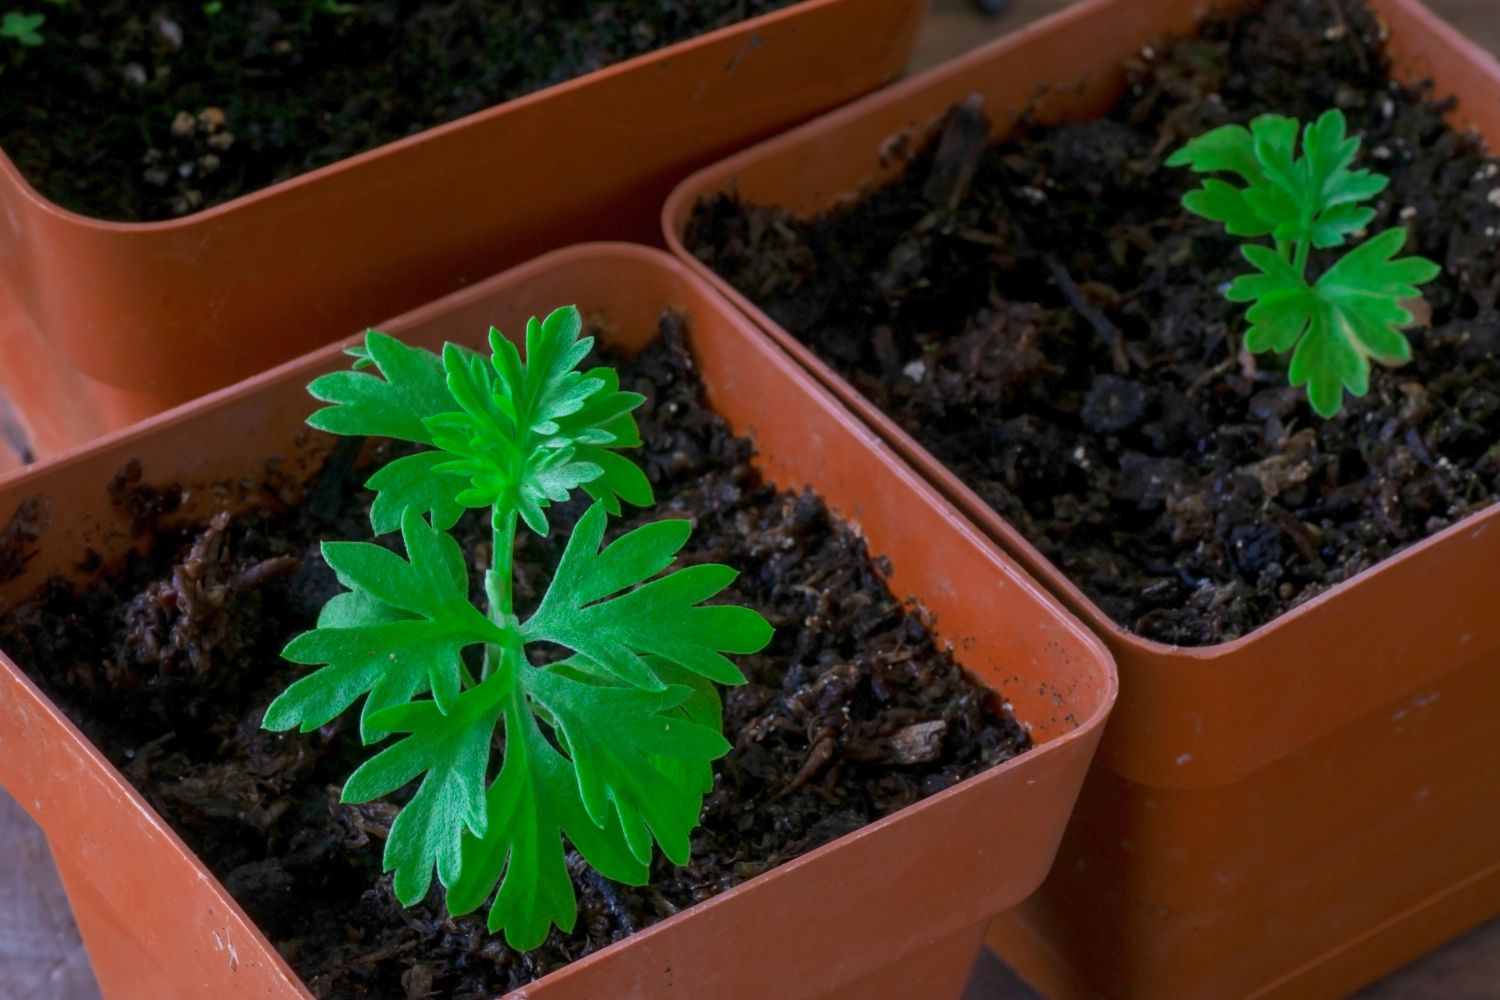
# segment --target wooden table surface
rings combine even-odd
[[[0,1000],[91,1000],[99,996],[41,834],[13,801],[0,792],[0,889]],[[1361,1000],[1480,1000],[1500,997],[1500,923],[1499,919],[1464,936],[1359,994]],[[970,0],[935,0],[933,13],[918,46],[913,68],[923,68],[1068,5],[1076,0],[1015,0],[1009,13],[992,19],[977,15]],[[1428,0],[1429,4],[1482,44],[1500,54],[1500,0]],[[986,962],[976,972],[967,1000],[1020,1000],[1035,996],[996,962]]]

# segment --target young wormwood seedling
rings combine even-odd
[[[322,555],[346,590],[326,603],[314,630],[295,637],[282,654],[293,662],[321,667],[287,687],[265,713],[266,728],[316,730],[363,698],[359,729],[366,744],[404,735],[356,770],[343,788],[343,802],[364,803],[422,779],[391,827],[383,855],[399,901],[408,906],[426,897],[435,867],[451,914],[474,911],[496,891],[487,924],[520,951],[541,945],[551,924],[571,931],[577,910],[561,837],[608,879],[644,885],[655,841],[672,862],[685,865],[715,760],[728,751],[715,684],[740,685],[745,679],[724,653],[753,653],[765,647],[773,630],[760,614],[744,607],[702,604],[731,584],[737,573],[723,565],[698,565],[664,574],[691,534],[688,520],[665,520],[637,528],[600,550],[608,514],[655,502],[644,472],[619,451],[641,444],[633,413],[644,397],[622,390],[612,369],[576,370],[592,346],[573,307],[527,324],[525,355],[492,328],[490,357],[447,343],[441,357],[372,330],[352,353],[355,370],[321,376],[308,391],[328,404],[307,422],[335,434],[385,436],[429,447],[386,464],[369,479],[373,531],[401,533],[407,558],[371,542],[325,542]],[[513,559],[518,525],[546,536],[548,507],[579,488],[595,500],[575,526],[541,602],[523,622],[513,601]],[[493,531],[493,560],[484,580],[485,610],[471,605],[465,554],[449,532],[466,508],[488,509]],[[573,654],[555,663],[534,664],[529,651],[538,642],[564,647]],[[497,730],[504,737],[498,773],[492,765]]]
[[[1348,251],[1310,284],[1306,275],[1311,250],[1338,247],[1373,221],[1375,210],[1363,205],[1386,188],[1388,180],[1365,169],[1350,170],[1361,140],[1346,136],[1346,117],[1335,108],[1304,128],[1294,119],[1274,114],[1258,117],[1248,126],[1226,125],[1192,140],[1166,161],[1169,166],[1186,166],[1199,173],[1225,172],[1239,176],[1244,188],[1212,177],[1182,199],[1186,209],[1223,225],[1230,236],[1273,237],[1274,248],[1247,243],[1240,252],[1257,271],[1236,278],[1225,294],[1230,301],[1248,303],[1245,345],[1251,352],[1293,351],[1289,372],[1292,386],[1306,385],[1311,406],[1322,418],[1334,417],[1342,405],[1344,387],[1358,397],[1368,392],[1370,359],[1390,365],[1410,360],[1411,346],[1398,328],[1414,320],[1401,301],[1419,296],[1418,287],[1441,272],[1437,264],[1420,257],[1395,258],[1408,239],[1405,227],[1390,228]],[[1301,130],[1301,157],[1294,155]]]

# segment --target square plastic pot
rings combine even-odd
[[[1101,115],[1124,90],[1124,63],[1145,44],[1192,30],[1202,0],[1093,0],[707,168],[677,187],[662,218],[671,249],[803,365],[1107,641],[1120,667],[1123,694],[1052,875],[1039,894],[995,924],[989,943],[1031,982],[1053,997],[1336,996],[1375,978],[1500,910],[1500,614],[1500,508],[1465,520],[1235,642],[1190,650],[1142,640],[1118,626],[982,500],[812,352],[686,251],[682,237],[695,202],[723,192],[811,216],[899,174],[905,163],[892,151],[919,149],[950,107],[975,93],[1002,129],[1050,83],[1036,110],[1043,122]],[[1475,127],[1500,149],[1500,66],[1415,0],[1370,0],[1387,29],[1396,72],[1460,97],[1455,124]]]
[[[1114,667],[1104,647],[877,439],[705,285],[665,254],[637,246],[599,245],[560,251],[387,323],[384,330],[432,348],[448,338],[477,344],[491,324],[520,332],[526,317],[575,300],[620,347],[639,347],[654,332],[662,307],[681,309],[713,407],[757,445],[757,466],[781,488],[812,487],[891,563],[890,586],[930,610],[938,633],[969,672],[1004,698],[1030,729],[1036,748],[548,976],[515,995],[537,1000],[568,998],[957,998],[962,990],[991,917],[1029,896],[1047,872],[1116,693]],[[215,879],[109,763],[9,660],[0,654],[0,781],[46,831],[104,993],[110,998],[307,997],[304,987]],[[336,345],[0,482],[0,510],[6,517],[32,496],[46,504],[46,527],[24,574],[0,586],[0,601],[17,601],[54,573],[72,575],[86,545],[114,558],[131,542],[103,487],[127,459],[141,459],[146,480],[210,484],[254,476],[269,456],[283,455],[282,469],[313,467],[332,440],[304,428],[310,378],[348,364]],[[192,504],[210,503],[212,489],[196,489]]]
[[[0,391],[17,403],[37,455],[50,455],[291,358],[553,248],[586,239],[656,239],[658,206],[675,182],[700,165],[888,82],[905,68],[927,5],[926,0],[809,0],[603,69],[392,143],[182,219],[139,224],[104,222],[68,212],[39,194],[0,151]]]

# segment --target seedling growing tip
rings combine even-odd
[[[562,837],[605,877],[633,885],[645,884],[655,842],[676,865],[689,861],[689,839],[713,780],[711,762],[727,752],[716,684],[741,685],[745,678],[724,653],[753,653],[765,647],[773,630],[760,614],[745,607],[703,604],[730,585],[737,573],[724,565],[698,565],[664,574],[692,532],[687,520],[663,520],[633,530],[601,549],[608,515],[654,502],[648,479],[621,451],[641,444],[633,413],[644,397],[621,389],[613,369],[577,370],[593,344],[572,307],[527,325],[525,355],[492,328],[489,357],[448,343],[441,357],[372,330],[354,349],[355,370],[323,375],[309,385],[310,394],[331,405],[312,414],[310,425],[336,434],[385,436],[427,447],[383,466],[370,478],[372,530],[401,533],[406,558],[379,544],[325,542],[323,556],[347,590],[327,602],[314,629],[291,640],[284,657],[320,668],[290,685],[267,709],[266,728],[315,730],[363,699],[359,729],[366,744],[402,737],[354,771],[342,790],[344,802],[362,803],[422,780],[391,826],[383,857],[399,901],[409,906],[426,897],[435,868],[451,914],[471,912],[493,896],[488,926],[521,951],[541,945],[551,924],[570,931],[578,913]],[[519,524],[542,536],[550,531],[547,509],[582,489],[594,502],[575,526],[540,604],[522,621],[513,600],[513,560]],[[482,611],[469,601],[468,557],[450,532],[468,507],[487,510],[494,539]],[[544,665],[531,660],[538,642],[566,648],[572,655]]]
[[[1304,127],[1294,118],[1266,114],[1245,126],[1225,125],[1193,140],[1167,160],[1169,166],[1186,166],[1199,173],[1227,173],[1239,176],[1244,188],[1212,177],[1182,199],[1187,210],[1224,225],[1230,236],[1273,238],[1274,248],[1248,242],[1240,252],[1257,270],[1234,280],[1225,294],[1233,302],[1249,303],[1245,347],[1252,352],[1293,351],[1288,375],[1293,386],[1306,385],[1312,409],[1326,419],[1338,414],[1345,389],[1358,397],[1368,392],[1370,360],[1393,365],[1411,359],[1411,346],[1399,328],[1414,321],[1402,302],[1419,296],[1418,286],[1438,276],[1439,265],[1420,257],[1396,257],[1408,238],[1404,227],[1391,228],[1352,248],[1310,283],[1306,277],[1311,250],[1338,248],[1372,222],[1376,211],[1364,204],[1387,188],[1388,179],[1365,169],[1350,170],[1361,141],[1348,136],[1344,114],[1335,108]]]

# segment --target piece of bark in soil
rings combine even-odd
[[[955,210],[968,194],[981,157],[987,148],[990,124],[982,110],[983,100],[979,95],[972,95],[950,110],[946,118],[922,190],[923,196],[936,207],[950,211]]]

